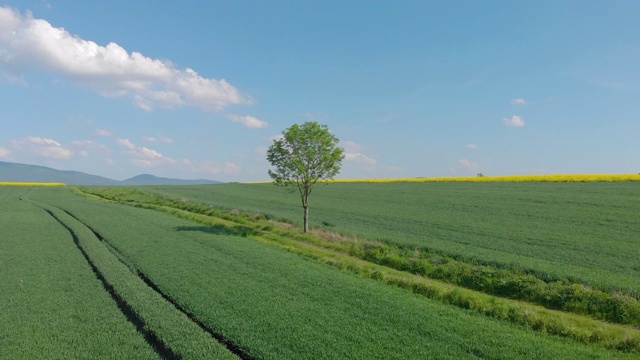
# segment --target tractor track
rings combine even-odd
[[[222,344],[231,352],[243,360],[254,360],[255,358],[246,351],[221,334],[209,327],[195,316],[196,315],[185,308],[158,287],[149,277],[136,267],[126,263],[121,259],[125,258],[105,237],[96,230],[65,209],[58,208],[85,226],[95,235],[97,239],[104,243],[109,251],[111,251],[118,260],[130,269],[132,273],[139,277],[144,283],[156,292],[165,300],[174,306],[175,308],[186,316],[201,329],[217,341]]]
[[[136,329],[157,354],[161,359],[181,359],[181,357],[175,353],[151,330],[147,328],[146,323],[125,300],[117,293],[112,284],[109,283],[100,270],[94,263],[80,244],[78,235],[58,217],[54,213],[47,209],[40,207],[46,212],[71,234],[74,244],[81,253],[97,278],[101,283],[103,287],[109,294],[116,303],[118,307],[127,320],[134,325]]]

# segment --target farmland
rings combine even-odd
[[[435,252],[472,262],[494,264],[501,268],[516,268],[552,280],[575,280],[596,287],[640,296],[640,267],[637,262],[640,255],[640,234],[638,184],[631,182],[610,183],[440,183],[336,184],[318,186],[311,201],[311,225],[352,236],[404,246],[414,249]],[[207,204],[217,207],[261,213],[299,225],[301,217],[298,197],[268,184],[230,184],[211,187],[149,187],[148,190],[164,196]]]
[[[603,184],[402,184],[334,184],[318,188],[311,199],[312,223],[318,225],[317,237],[306,238],[275,219],[295,223],[301,215],[296,197],[270,185],[233,184],[209,186],[82,189],[92,195],[77,196],[70,188],[1,188],[4,224],[11,224],[14,217],[24,216],[24,223],[48,224],[51,229],[29,236],[35,248],[57,241],[64,246],[38,265],[58,256],[75,256],[85,270],[78,270],[95,286],[84,295],[105,301],[101,306],[91,303],[93,311],[111,309],[114,320],[130,331],[127,339],[134,343],[117,351],[144,357],[218,358],[231,357],[270,359],[297,358],[632,358],[637,350],[638,331],[584,318],[577,309],[568,315],[512,300],[503,300],[435,281],[430,287],[451,289],[446,297],[424,296],[417,287],[395,286],[390,279],[414,276],[428,283],[430,276],[398,266],[408,254],[425,253],[424,262],[434,255],[444,263],[486,267],[495,272],[531,276],[560,284],[586,283],[605,296],[617,290],[633,302],[637,295],[638,264],[626,255],[638,254],[639,243],[633,237],[639,205],[629,199],[635,188],[630,183]],[[548,327],[556,316],[584,327],[585,335],[551,336],[545,333],[564,335]],[[120,310],[103,281],[145,326],[137,328]],[[597,243],[605,233],[598,223],[609,224],[615,239],[605,246]],[[2,241],[17,248],[26,241],[16,241],[3,230]],[[2,345],[23,339],[18,333],[0,337]],[[29,290],[45,299],[56,294],[36,287]],[[11,263],[16,274],[36,263]],[[487,302],[484,313],[474,306],[474,298]],[[340,241],[321,242],[330,230]],[[67,329],[83,335],[85,329],[72,324]],[[529,321],[535,314],[545,314],[537,325]],[[16,345],[6,357],[14,357],[23,349]],[[26,327],[20,318],[8,317],[7,321]],[[12,286],[11,277],[0,281],[0,286]],[[501,307],[504,318],[488,311]],[[559,251],[567,252],[561,259],[553,255]],[[101,198],[135,206],[104,202]],[[589,235],[579,247],[580,235]],[[618,323],[635,324],[624,317]],[[152,344],[155,337],[164,350]],[[12,259],[24,253],[4,255]],[[555,251],[542,251],[553,244]],[[389,262],[392,254],[399,263]],[[628,279],[612,276],[618,272]]]

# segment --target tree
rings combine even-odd
[[[316,122],[306,122],[300,126],[296,124],[282,132],[282,138],[274,140],[267,152],[267,159],[275,169],[267,171],[277,186],[291,187],[292,191],[299,190],[304,211],[304,233],[308,232],[309,216],[309,196],[314,185],[320,180],[329,180],[339,173],[342,161],[344,158],[343,149],[336,147],[339,141],[334,135],[330,133],[326,125],[320,125]]]

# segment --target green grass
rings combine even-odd
[[[113,252],[108,246],[100,241],[90,229],[70,215],[55,206],[44,204],[38,205],[51,212],[61,221],[72,230],[79,239],[79,245],[91,260],[94,265],[114,290],[127,304],[143,324],[144,329],[152,333],[166,350],[167,356],[189,359],[237,359],[233,354],[214,338],[204,331],[186,315],[165,299],[141,279],[135,270],[128,267],[126,259],[118,259],[118,253]]]
[[[365,279],[240,236],[233,236],[155,211],[93,201],[76,197],[67,189],[39,189],[34,198],[66,209],[102,234],[108,242],[134,266],[142,271],[166,293],[208,325],[258,358],[554,358],[613,358],[630,356],[589,346],[542,334],[454,307],[442,304],[377,281]]]
[[[358,237],[439,254],[470,263],[487,264],[503,269],[518,269],[548,281],[580,282],[599,289],[640,297],[640,267],[637,260],[640,255],[640,222],[637,215],[640,211],[639,183],[417,183],[357,184],[317,186],[310,198],[311,226]],[[302,212],[297,194],[290,194],[270,184],[228,184],[209,186],[174,187],[144,187],[161,195],[207,204],[217,207],[262,213],[297,224],[301,224]]]
[[[59,359],[95,358],[112,359],[144,359],[157,358],[154,352],[128,321],[104,289],[81,254],[74,245],[71,234],[41,208],[18,199],[31,191],[26,188],[0,188],[0,305],[0,359],[34,359],[38,358]]]
[[[477,266],[450,259],[431,256],[428,260],[421,255],[401,253],[398,248],[331,236],[318,232],[304,235],[288,226],[267,220],[259,214],[240,213],[236,211],[226,212],[193,203],[167,199],[130,189],[122,188],[94,192],[126,204],[161,211],[206,225],[204,229],[238,235],[317,260],[356,274],[402,287],[432,299],[526,326],[542,332],[568,337],[586,343],[592,343],[609,348],[636,352],[640,350],[640,334],[636,329],[608,324],[591,319],[591,316],[602,319],[610,317],[617,322],[636,325],[640,311],[640,305],[636,299],[616,294],[608,294],[576,284],[545,283],[529,275],[524,276],[504,270],[496,270],[486,266]],[[548,310],[534,305],[500,298],[425,278],[425,275],[491,294],[503,296],[510,291],[516,291],[510,294],[544,305],[552,304],[562,308],[588,317]]]

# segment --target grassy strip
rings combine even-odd
[[[150,204],[164,206],[215,217],[246,225],[243,229],[246,235],[255,230],[267,230],[282,236],[291,237],[353,256],[357,258],[395,269],[443,281],[492,295],[530,302],[552,309],[590,316],[594,318],[625,325],[640,327],[640,301],[633,297],[619,293],[609,293],[580,284],[555,281],[545,281],[533,275],[514,270],[498,269],[492,266],[473,264],[431,252],[419,250],[409,245],[395,245],[362,241],[357,239],[341,237],[318,231],[314,232],[317,236],[301,234],[297,229],[268,221],[264,215],[226,211],[199,204],[171,199],[131,189],[90,190],[84,189],[94,194],[121,203],[139,206]]]
[[[594,344],[608,348],[629,352],[640,352],[640,330],[605,323],[581,316],[550,310],[543,307],[493,296],[426,278],[377,264],[300,240],[299,237],[276,234],[273,225],[266,222],[252,223],[245,219],[249,216],[237,218],[240,222],[215,217],[209,214],[200,214],[167,205],[159,205],[128,201],[131,205],[163,211],[190,220],[195,221],[224,232],[245,237],[298,254],[306,256],[357,274],[408,289],[414,292],[439,301],[475,311],[498,319],[505,320],[524,325],[541,332],[568,337],[587,344]],[[226,218],[234,218],[234,214],[226,214]],[[184,206],[192,207],[197,205],[189,204]],[[329,247],[340,248],[334,244]],[[216,212],[210,209],[205,212]],[[312,238],[306,235],[306,240]]]
[[[179,311],[159,294],[147,285],[100,242],[90,229],[68,214],[55,207],[44,204],[39,205],[52,212],[71,229],[78,236],[80,245],[106,280],[144,322],[144,327],[154,334],[176,355],[181,358],[198,359],[233,359],[237,358],[222,345],[202,330],[185,315]]]

